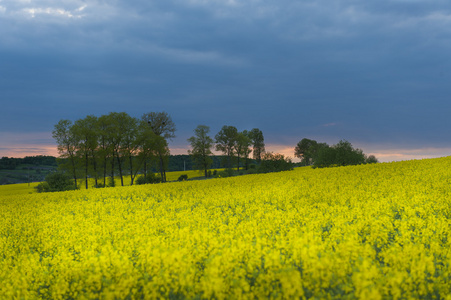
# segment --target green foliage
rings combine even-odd
[[[317,141],[304,138],[295,146],[295,156],[301,159],[300,165],[312,165],[315,167],[327,167],[338,166],[355,165],[367,163],[377,163],[378,161],[374,155],[367,157],[366,156],[361,149],[353,148],[350,142],[342,139],[337,145],[330,146],[325,143],[318,143]]]
[[[139,185],[146,184],[151,184],[158,183],[162,182],[161,177],[160,175],[156,175],[155,173],[148,173],[147,176],[142,175],[142,176],[137,177],[136,181],[135,179],[135,184]]]
[[[48,183],[46,182],[42,182],[40,183],[35,187],[38,193],[49,192],[50,192],[50,187]]]
[[[244,158],[244,164],[247,171],[248,167],[248,162],[249,164],[248,158],[251,151],[252,151],[250,147],[252,145],[252,141],[247,130],[242,131],[244,132],[238,132],[236,139],[234,149],[235,147],[235,152],[237,155],[237,169],[239,172],[240,164],[240,158]]]
[[[17,161],[13,158],[3,157],[0,160],[0,169],[13,170],[15,169],[17,165]]]
[[[63,191],[72,190],[76,189],[76,185],[75,187],[73,180],[70,179],[66,174],[59,172],[54,172],[46,176],[45,181],[45,182],[39,184],[36,188],[38,192],[50,192]]]
[[[290,158],[286,158],[283,154],[268,152],[269,153],[265,153],[262,157],[262,161],[258,167],[258,173],[263,173],[276,172],[292,170],[293,166],[292,162]]]
[[[238,171],[235,171],[235,170],[231,168],[227,168],[222,171],[214,171],[213,176],[219,178],[223,178],[230,177],[238,175]]]
[[[143,176],[138,176],[135,181],[134,184],[139,185],[145,184],[147,183],[146,178],[146,177],[142,175]]]
[[[365,163],[369,164],[374,163],[378,163],[378,162],[377,158],[373,155],[371,155],[367,157],[366,156]]]
[[[216,145],[215,150],[223,152],[226,157],[226,168],[232,168],[233,159],[235,155],[235,147],[238,134],[237,128],[233,126],[229,126],[225,125],[215,136]]]
[[[210,156],[212,155],[211,149],[213,146],[213,140],[208,134],[210,130],[208,126],[203,125],[199,125],[194,131],[196,135],[191,137],[187,141],[191,143],[192,150],[188,150],[188,152],[191,156],[196,168],[204,171],[205,177],[209,177],[207,171],[211,166],[213,162]]]
[[[187,174],[183,174],[179,176],[178,181],[183,181],[188,180],[188,175]]]
[[[253,128],[249,133],[249,136],[251,140],[253,147],[253,158],[258,162],[260,162],[263,154],[264,154],[265,150],[264,138],[263,135],[262,131],[257,128]]]
[[[295,157],[297,157],[301,159],[301,165],[307,166],[310,165],[314,164],[320,150],[329,146],[325,143],[319,143],[316,141],[305,138],[298,142],[298,143],[295,148]]]
[[[361,149],[353,148],[350,142],[342,139],[339,143],[330,147],[323,147],[319,150],[314,163],[314,167],[324,167],[337,166],[356,165],[365,163],[365,156]]]

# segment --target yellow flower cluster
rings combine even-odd
[[[159,298],[238,299],[268,298],[273,299],[311,298],[324,299],[406,299],[410,298],[451,299],[451,157],[437,159],[322,169],[300,168],[288,172],[219,179],[41,194],[0,196],[0,299],[155,299]]]

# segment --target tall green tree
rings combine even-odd
[[[208,177],[208,170],[213,162],[211,158],[212,153],[211,149],[213,146],[213,139],[207,134],[210,132],[210,128],[205,125],[199,125],[194,131],[195,135],[189,138],[188,141],[191,144],[192,150],[188,150],[188,153],[191,155],[196,167],[200,170],[204,170],[205,177]]]
[[[237,169],[239,172],[240,164],[240,158],[243,158],[246,171],[248,168],[248,158],[251,151],[250,147],[252,143],[251,139],[249,136],[249,132],[246,130],[242,131],[244,132],[240,132],[236,135],[236,139],[234,147],[235,148],[235,152],[237,156]]]
[[[138,153],[139,149],[138,130],[138,125],[139,119],[132,117],[125,113],[121,114],[120,127],[122,137],[120,145],[120,150],[117,157],[121,157],[121,161],[124,165],[128,165],[129,173],[131,180],[131,185],[133,185],[134,177],[134,168],[136,168],[136,161],[134,158]]]
[[[235,151],[234,152],[238,133],[237,127],[224,125],[220,131],[216,134],[215,139],[216,145],[215,147],[216,151],[222,151],[226,157],[226,167],[230,169],[232,166],[232,161],[234,157]]]
[[[54,127],[52,134],[53,138],[56,140],[58,153],[59,153],[61,158],[67,158],[68,164],[62,166],[68,170],[74,180],[75,187],[77,187],[77,159],[76,155],[77,147],[77,142],[72,130],[72,121],[68,120],[60,120]]]
[[[167,139],[171,139],[175,137],[176,126],[169,114],[166,112],[152,112],[144,114],[140,119],[147,122],[152,130],[156,135],[161,137],[166,140],[166,147],[162,147],[164,143],[160,143],[158,149],[158,153],[160,161],[159,167],[161,176],[163,182],[166,182],[165,161],[167,162],[167,157],[169,154],[169,149],[167,145]]]
[[[139,162],[139,168],[143,167],[144,177],[146,177],[148,172],[149,166],[153,161],[158,161],[157,166],[160,160],[157,148],[162,147],[159,145],[164,145],[165,140],[162,136],[157,136],[152,130],[147,122],[140,120],[138,127],[138,142],[139,148],[137,158]]]
[[[103,177],[103,184],[104,188],[107,184],[106,181],[109,168],[110,162],[112,158],[113,152],[112,146],[110,142],[110,130],[111,124],[109,115],[103,115],[98,118],[97,124],[98,132],[98,144],[97,157],[99,169],[102,173]],[[114,185],[114,170],[115,169],[111,170],[113,182]]]
[[[98,187],[97,160],[96,153],[98,146],[98,139],[97,116],[89,115],[83,119],[80,119],[75,122],[72,127],[72,131],[74,135],[76,143],[76,149],[77,156],[80,160],[84,166],[85,188],[88,189],[88,178],[91,173],[94,175],[95,181],[95,186]],[[93,172],[90,171],[90,165],[92,165]]]
[[[262,156],[265,152],[265,148],[264,137],[262,131],[257,128],[253,128],[249,133],[249,136],[251,140],[253,147],[253,158],[259,163],[261,162]]]
[[[328,148],[329,146],[325,143],[318,143],[317,141],[305,138],[298,142],[295,148],[295,157],[297,157],[301,159],[301,163],[306,166],[314,164],[320,150],[324,148]]]
[[[132,130],[134,122],[132,117],[130,117],[127,113],[123,112],[119,113],[114,112],[109,114],[110,120],[110,129],[109,136],[113,151],[113,160],[116,159],[120,178],[121,182],[121,186],[124,186],[124,182],[123,178],[124,174],[124,165],[128,156],[127,154],[129,150],[130,142],[133,129]]]
[[[124,127],[120,125],[124,117],[124,113],[112,112],[105,116],[103,120],[101,120],[105,122],[104,132],[103,132],[106,142],[106,155],[109,159],[110,167],[110,182],[111,186],[115,186],[115,169],[118,169],[121,180],[121,184],[123,185],[122,162],[122,158],[120,154],[123,136],[121,131]]]

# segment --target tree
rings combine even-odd
[[[238,132],[236,127],[224,125],[220,131],[216,134],[215,139],[216,145],[215,149],[218,151],[222,151],[227,158],[226,168],[232,168],[232,160],[234,156],[234,153]]]
[[[102,170],[103,178],[103,186],[106,187],[106,181],[108,170],[108,164],[111,159],[113,150],[111,145],[109,137],[110,125],[110,117],[107,115],[103,115],[98,118],[97,126],[98,130],[98,146],[97,155],[99,168],[103,169]],[[112,170],[113,175],[113,185],[114,183],[114,170]]]
[[[141,120],[138,125],[138,142],[139,147],[137,156],[139,168],[136,168],[135,173],[143,165],[144,177],[148,176],[148,166],[149,162],[155,161],[155,160],[159,162],[159,153],[158,148],[165,147],[165,140],[162,136],[157,136],[152,130],[147,122]]]
[[[292,162],[290,158],[286,157],[283,154],[268,152],[262,155],[262,160],[258,168],[258,171],[262,173],[277,172],[292,170],[293,168]]]
[[[316,167],[341,166],[352,165],[356,165],[365,163],[365,156],[362,150],[357,148],[353,148],[350,142],[342,140],[334,146],[330,147],[324,147],[319,149],[314,165]]]
[[[244,158],[245,168],[247,171],[248,167],[248,158],[251,151],[250,147],[252,142],[249,136],[249,132],[246,130],[242,131],[244,132],[240,132],[236,135],[235,148],[235,152],[237,156],[238,161],[237,162],[237,169],[239,172],[240,162],[240,158]]]
[[[374,163],[378,163],[378,159],[373,155],[369,155],[367,158],[366,156],[365,163],[369,164]]]
[[[295,157],[297,157],[301,159],[301,163],[305,165],[310,165],[314,164],[316,156],[317,156],[318,152],[321,148],[328,147],[328,145],[324,143],[319,143],[316,141],[305,138],[298,142],[298,143],[295,148]]]
[[[120,153],[119,153],[121,148],[123,136],[121,123],[124,118],[124,113],[110,112],[106,117],[106,128],[105,137],[108,145],[107,150],[108,156],[112,155],[110,160],[111,166],[111,186],[115,186],[115,179],[114,177],[115,173],[116,161],[119,162],[117,166],[119,170],[119,174],[121,179],[121,183],[123,186],[122,165],[122,161]]]
[[[122,162],[128,164],[131,181],[131,185],[133,185],[135,175],[134,168],[138,168],[134,159],[134,157],[138,154],[140,143],[138,132],[138,126],[139,120],[124,113],[121,116],[120,124],[120,128],[122,136],[120,145],[120,149],[118,157],[122,157]]]
[[[365,161],[365,156],[362,150],[357,148],[353,148],[351,143],[345,140],[339,140],[341,141],[337,144],[332,147],[337,150],[336,151],[336,164],[337,164],[341,166],[350,165],[354,165],[363,164]]]
[[[259,164],[261,161],[262,156],[265,152],[265,148],[264,139],[262,131],[257,128],[255,128],[250,131],[249,136],[251,140],[253,147],[253,157]]]
[[[167,139],[171,139],[175,137],[176,126],[169,114],[165,112],[151,112],[143,115],[141,119],[148,123],[154,133],[158,136],[162,137],[166,140]],[[169,147],[161,147],[161,144],[158,151],[160,162],[160,172],[163,183],[166,181],[166,176],[165,171],[164,164],[165,158],[167,161],[167,156],[169,153]],[[167,146],[167,140],[166,143]]]
[[[192,150],[188,150],[188,152],[192,157],[196,167],[200,170],[204,170],[205,177],[209,177],[207,172],[213,162],[210,156],[212,153],[211,149],[213,146],[213,140],[208,134],[210,131],[210,127],[203,125],[199,125],[194,131],[196,135],[191,137],[187,140],[191,143]]]
[[[76,142],[76,150],[77,156],[84,165],[85,185],[86,189],[88,189],[88,180],[90,160],[92,164],[94,172],[93,172],[95,180],[95,186],[97,187],[98,184],[97,179],[97,164],[96,153],[98,146],[98,127],[97,117],[89,114],[86,118],[77,120],[72,127],[72,131]]]
[[[67,168],[72,175],[74,182],[76,188],[77,186],[77,166],[76,157],[77,143],[73,133],[71,129],[72,127],[72,122],[69,120],[60,120],[54,127],[52,134],[53,138],[56,140],[58,153],[59,153],[61,158],[68,158],[69,164],[62,167]]]

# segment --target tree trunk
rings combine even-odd
[[[88,189],[88,152],[86,152],[85,155],[85,188]]]
[[[160,164],[160,174],[162,182],[166,182],[165,174],[164,170],[163,161],[163,156],[162,156],[161,152],[159,152]]]
[[[121,186],[124,186],[123,179],[122,169],[122,165],[119,154],[117,152],[116,154],[118,155],[116,155],[118,163],[119,170],[121,182]]]
[[[132,157],[131,153],[130,155],[129,153],[130,170],[130,172],[131,184],[129,185],[133,185],[134,178],[133,173]]]
[[[111,183],[113,187],[115,186],[114,173],[114,164],[115,156],[114,158],[114,153],[113,151],[112,158],[112,162],[111,177]]]
[[[75,187],[76,188],[78,187],[77,182],[76,170],[74,156],[73,158],[73,154],[71,154],[71,160],[73,171],[73,175]]]
[[[103,179],[103,187],[106,187],[106,183],[107,171],[107,159],[108,158],[104,157],[104,164]]]
[[[93,165],[95,181],[95,186],[97,189],[98,185],[98,178],[97,167],[97,163],[95,159],[94,150],[93,150],[91,154],[92,156]]]

